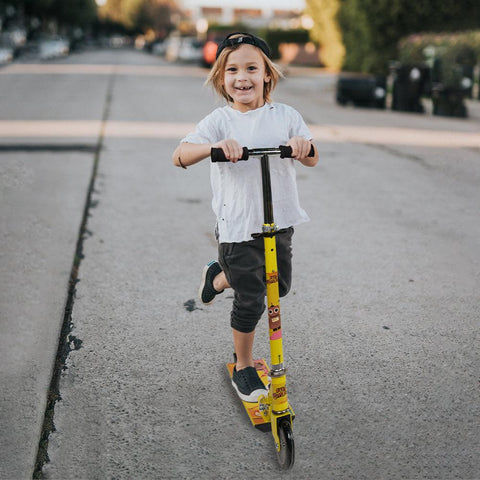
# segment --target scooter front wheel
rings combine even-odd
[[[294,440],[292,428],[290,419],[283,419],[279,422],[278,429],[279,444],[279,449],[277,452],[277,458],[281,468],[285,470],[289,469],[293,466],[295,457]]]

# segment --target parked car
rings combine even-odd
[[[386,104],[386,77],[376,77],[372,75],[354,74],[343,74],[338,77],[336,92],[336,101],[341,105],[352,104],[359,107],[370,107],[384,109]]]
[[[202,54],[202,64],[206,67],[211,67],[215,61],[218,48],[219,44],[222,42],[222,38],[211,38],[204,43]]]
[[[178,60],[185,62],[201,62],[203,54],[202,50],[203,46],[203,42],[198,41],[196,38],[190,37],[186,37],[181,39],[181,40],[178,52]]]
[[[44,37],[39,40],[38,45],[38,51],[40,59],[45,60],[65,56],[69,54],[69,41],[61,37],[53,36],[51,37]]]
[[[168,37],[165,41],[166,45],[165,46],[165,59],[172,62],[177,61],[181,43],[181,37],[175,35]]]
[[[13,28],[15,29],[5,30],[0,33],[0,47],[6,49],[11,50],[12,54],[14,58],[20,54],[21,50],[25,47],[26,43],[26,30],[19,28]],[[0,28],[1,26],[1,18],[0,20]]]
[[[4,33],[8,34],[12,43],[15,47],[21,47],[25,45],[26,43],[27,37],[27,33],[25,29],[21,28],[15,28],[13,29]]]
[[[154,42],[151,46],[151,53],[154,55],[163,56],[166,54],[166,50],[168,42],[165,40],[159,40]]]
[[[13,32],[2,32],[0,35],[0,64],[9,63],[18,55],[20,50],[23,46],[23,44],[17,44],[12,33]]]
[[[178,61],[182,62],[199,63],[202,59],[202,53],[203,43],[194,37],[181,37],[175,33],[159,44],[155,44],[152,48],[152,53],[159,55],[165,55],[166,60],[173,62]]]
[[[14,56],[14,54],[13,49],[9,46],[0,44],[0,65],[8,63],[12,61]]]
[[[128,36],[124,35],[112,35],[109,39],[109,47],[114,48],[122,48],[131,46],[133,42],[132,38]]]

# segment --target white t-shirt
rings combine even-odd
[[[263,198],[260,159],[250,157],[248,161],[211,163],[211,185],[213,193],[212,207],[217,219],[217,228],[220,243],[242,242],[252,240],[251,234],[261,232],[264,221],[263,214]],[[313,138],[300,113],[288,105],[275,103],[270,104],[266,103],[263,107],[243,113],[228,106],[218,108],[199,122],[195,131],[188,134],[182,141],[190,143],[213,143],[230,138],[249,148],[268,148],[286,144],[292,136],[301,136],[309,140]],[[270,156],[270,165],[274,219],[276,224],[280,229],[300,224],[309,220],[305,211],[300,207],[296,182],[296,175],[293,159]]]

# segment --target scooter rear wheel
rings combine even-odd
[[[283,419],[279,422],[278,429],[278,433],[280,445],[280,449],[277,453],[277,458],[281,468],[284,470],[290,469],[293,466],[295,457],[294,440],[292,428],[290,419]]]

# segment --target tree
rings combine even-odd
[[[14,15],[18,15],[22,19],[25,17],[35,17],[39,18],[43,17],[47,9],[50,7],[54,0],[0,0],[0,15],[4,14],[8,10],[12,9],[13,6]]]
[[[346,49],[344,69],[375,73],[386,73],[388,66],[388,62],[397,58],[399,40],[411,33],[429,31],[444,31],[479,27],[480,21],[480,2],[476,0],[423,0],[419,2],[413,2],[409,0],[342,0],[338,18],[343,34],[343,39]]]
[[[313,19],[314,25],[310,33],[311,39],[319,44],[321,48],[320,59],[325,66],[339,71],[342,66],[345,54],[345,48],[342,41],[342,35],[337,20],[337,14],[340,7],[340,0],[307,0],[306,5],[306,13]]]
[[[171,18],[173,13],[179,12],[179,10],[175,2],[170,0],[144,0],[137,14],[136,21],[143,31],[150,29],[164,36],[169,32],[175,28]]]
[[[107,0],[106,4],[99,8],[99,16],[112,22],[123,24],[124,22],[124,10],[123,6],[124,4],[124,0]]]
[[[100,8],[100,14],[102,17],[121,24],[130,29],[141,31],[145,31],[149,29],[153,29],[157,31],[170,31],[173,27],[171,20],[171,14],[178,10],[175,0],[108,0],[105,6]]]
[[[64,0],[49,0],[49,5],[45,10],[48,16],[56,20],[61,28],[65,29],[69,27],[78,26],[85,26],[94,21],[97,16],[97,8],[95,0],[70,0],[67,2]]]
[[[97,15],[97,8],[95,0],[56,0],[0,0],[0,15],[7,5],[15,7],[17,19],[16,20],[28,26],[28,22],[26,20],[35,18],[43,22],[43,27],[52,22],[62,30],[66,30],[72,27],[84,27],[92,23],[95,19]]]

